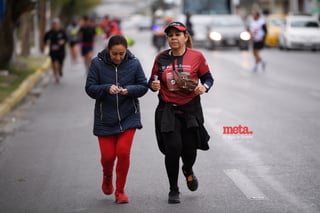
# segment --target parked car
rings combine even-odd
[[[282,14],[273,14],[269,16],[268,15],[266,22],[267,27],[267,31],[268,31],[266,36],[265,43],[266,46],[275,47],[279,46],[278,45],[278,40],[279,34],[281,30],[281,27],[284,26],[285,22],[286,15]]]
[[[210,49],[215,49],[218,47],[232,46],[236,46],[243,50],[248,50],[249,46],[250,38],[250,33],[246,29],[245,23],[243,21],[240,16],[234,15],[216,15],[212,20],[208,28],[207,36],[207,40],[206,47]]]
[[[147,30],[151,30],[152,26],[152,19],[150,16],[138,15],[133,15],[129,17],[127,17],[122,19],[121,26],[124,29],[136,29],[140,31]]]
[[[316,17],[312,16],[303,16],[291,15],[286,18],[285,24],[281,31],[279,35],[279,49],[309,49],[316,50],[320,49],[320,24]]]
[[[152,28],[152,18],[148,16],[145,16],[145,17],[141,19],[139,23],[137,23],[137,27],[139,31],[147,30],[151,30]]]
[[[194,35],[192,36],[192,40],[193,46],[198,47],[205,47],[205,45],[207,41],[207,32],[208,26],[212,21],[212,19],[213,15],[205,15],[193,14],[191,18],[191,21],[193,29]],[[184,14],[180,14],[182,15],[178,16],[177,20],[183,23],[185,23],[186,19],[186,17]]]

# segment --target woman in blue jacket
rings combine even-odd
[[[115,159],[117,159],[116,172],[116,184],[115,197],[117,203],[128,203],[128,197],[124,190],[130,162],[130,152],[133,139],[136,129],[142,128],[138,98],[144,95],[148,90],[146,77],[139,61],[127,48],[128,46],[126,39],[121,35],[117,35],[110,38],[107,48],[101,52],[92,60],[86,82],[85,88],[88,95],[95,100],[94,119],[94,125],[93,132],[98,138],[101,154],[101,162],[103,170],[103,176],[102,191],[108,195],[112,194],[114,190],[113,183],[113,170]]]

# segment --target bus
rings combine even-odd
[[[195,45],[204,45],[207,40],[207,36],[208,26],[215,15],[224,15],[233,13],[233,5],[231,5],[235,3],[235,0],[179,0],[176,6],[176,10],[174,18],[185,24],[186,18],[185,14],[190,13],[191,15],[191,23],[192,21],[194,35],[193,36],[193,41]]]
[[[186,14],[188,12],[194,15],[208,15],[227,14],[231,14],[231,0],[182,0],[180,5],[182,10],[183,14]]]

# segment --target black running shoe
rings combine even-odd
[[[187,172],[182,166],[182,169],[183,173],[186,178],[187,186],[190,191],[196,191],[198,188],[198,181],[196,177],[193,172],[193,170],[191,173],[187,173]]]
[[[180,203],[180,193],[177,191],[170,191],[169,194],[168,203],[171,204],[176,204]]]

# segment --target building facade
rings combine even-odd
[[[287,14],[292,13],[315,14],[319,14],[320,12],[320,0],[233,0],[233,4],[234,3],[236,8],[237,8],[236,12],[240,13],[240,15],[245,15],[250,14],[253,9],[258,8],[265,14]]]

